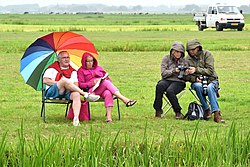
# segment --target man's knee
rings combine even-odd
[[[195,83],[193,83],[191,87],[192,87],[193,91],[194,90],[202,89],[202,84],[197,82]]]
[[[58,85],[59,83],[60,85],[65,86],[65,85],[70,84],[70,83],[69,79],[62,77],[64,78],[62,78],[58,81]]]
[[[207,91],[210,92],[216,92],[216,88],[215,88],[214,84],[209,84],[207,88]]]
[[[79,92],[71,92],[71,96],[70,94],[71,98],[71,100],[80,100],[81,97]]]

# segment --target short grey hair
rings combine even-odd
[[[67,51],[60,51],[57,55],[56,53],[56,57],[58,60],[61,56],[61,54],[65,52],[68,53]]]

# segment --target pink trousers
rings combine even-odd
[[[100,84],[99,87],[93,92],[97,95],[100,95],[104,100],[104,106],[107,107],[113,107],[114,105],[113,96],[114,92],[118,91],[117,87],[114,86],[111,81],[107,80],[103,80]]]

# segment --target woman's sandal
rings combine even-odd
[[[130,100],[126,103],[126,107],[129,107],[134,105],[137,101],[135,100]]]

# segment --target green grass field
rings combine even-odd
[[[209,29],[203,32],[198,32],[191,15],[170,15],[130,16],[126,19],[119,15],[84,16],[58,15],[38,15],[38,20],[32,15],[0,15],[0,57],[1,81],[0,94],[1,100],[0,111],[0,166],[249,166],[250,160],[249,120],[250,116],[250,69],[249,65],[250,45],[250,36],[249,21],[246,19],[246,27],[241,33],[234,30],[226,30],[222,32],[218,32],[213,29]],[[67,31],[68,29],[81,34],[94,43],[99,53],[99,63],[106,69],[114,83],[123,94],[138,101],[134,107],[127,108],[121,103],[121,120],[117,121],[117,107],[113,108],[113,121],[110,125],[105,122],[105,109],[102,103],[91,103],[92,115],[92,121],[82,122],[80,127],[73,127],[72,121],[64,119],[64,106],[58,105],[47,105],[47,119],[48,123],[44,123],[40,116],[41,104],[41,92],[37,92],[32,88],[25,84],[19,72],[21,58],[26,48],[36,39],[53,31]],[[155,86],[160,77],[160,64],[163,56],[169,53],[170,46],[175,41],[180,41],[185,44],[187,40],[197,38],[203,43],[203,48],[211,51],[215,58],[215,65],[219,78],[221,89],[219,103],[225,124],[216,124],[213,120],[205,121],[174,120],[174,113],[171,109],[163,119],[155,119],[153,105]],[[183,113],[187,113],[188,104],[195,99],[188,90],[180,100]],[[187,88],[191,85],[187,82]]]

